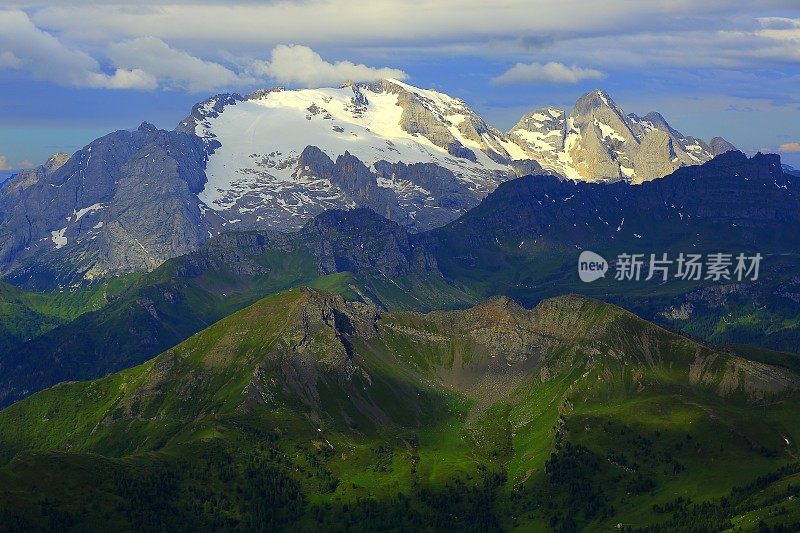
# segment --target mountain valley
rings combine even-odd
[[[200,250],[169,261],[151,273],[131,275],[125,289],[111,295],[107,305],[29,339],[9,346],[0,359],[0,397],[5,404],[63,380],[92,379],[145,361],[219,319],[274,292],[307,283],[374,304],[383,309],[424,311],[467,307],[494,295],[508,295],[529,308],[544,298],[569,293],[581,293],[621,305],[663,325],[717,344],[752,344],[783,351],[796,351],[800,310],[798,302],[797,213],[797,178],[782,173],[776,158],[731,152],[701,166],[678,170],[674,175],[639,186],[577,183],[539,176],[507,181],[468,214],[442,228],[416,235],[368,209],[326,211],[296,233],[270,232],[224,233],[209,240]],[[618,281],[610,275],[589,285],[579,281],[575,270],[579,253],[588,248],[610,259],[620,253],[757,252],[765,256],[759,281],[745,283],[724,280]]]
[[[464,311],[393,314],[317,290],[299,289],[269,297],[221,321],[143,365],[92,382],[63,384],[0,411],[0,440],[6,464],[0,471],[0,484],[16,487],[0,494],[0,514],[6,523],[46,529],[103,523],[134,529],[209,524],[220,529],[309,527],[313,524],[336,528],[435,527],[607,529],[620,522],[631,528],[729,527],[762,519],[777,524],[797,524],[795,443],[800,436],[792,408],[800,381],[792,372],[717,351],[656,327],[618,308],[579,296],[553,298],[528,311],[507,298],[496,298]],[[44,486],[35,474],[44,468],[61,474]]]

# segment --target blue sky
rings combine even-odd
[[[218,92],[248,92],[258,87],[335,85],[348,78],[400,77],[417,86],[432,87],[462,98],[497,127],[508,130],[525,111],[550,104],[568,109],[583,92],[603,87],[626,111],[641,114],[658,109],[677,130],[707,139],[720,134],[745,151],[767,150],[780,153],[785,162],[800,168],[800,3],[795,0],[741,1],[638,1],[619,0],[469,1],[439,0],[354,2],[347,0],[317,0],[250,2],[115,0],[101,2],[66,0],[57,1],[4,1],[0,16],[0,171],[41,162],[57,150],[72,152],[109,130],[136,127],[143,119],[168,129],[189,113],[192,104]]]

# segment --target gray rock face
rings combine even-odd
[[[377,162],[370,168],[347,151],[334,162],[316,146],[306,146],[298,160],[298,170],[296,176],[298,180],[326,180],[333,184],[342,196],[341,200],[345,207],[366,207],[413,230],[419,230],[444,225],[478,203],[480,197],[465,187],[450,170],[431,163],[392,163],[382,160]]]
[[[194,105],[191,114],[180,122],[176,130],[186,133],[195,133],[195,128],[197,124],[209,118],[217,118],[223,111],[226,106],[234,105],[246,99],[240,95],[235,93],[223,93],[211,97]],[[266,94],[271,91],[257,91],[252,94],[248,97],[258,98]],[[278,91],[282,89],[274,89],[272,91]]]
[[[723,138],[718,136],[711,139],[708,145],[714,156],[719,155],[727,152],[736,150],[735,146]]]
[[[671,173],[675,168],[674,162],[677,157],[673,141],[667,132],[657,129],[646,131],[641,138],[638,148],[629,161],[635,172],[636,181],[648,181]]]
[[[413,244],[409,233],[401,226],[376,217],[375,213],[366,209],[359,209],[348,212],[340,210],[327,211],[309,222],[298,234],[300,239],[312,252],[319,262],[319,269],[322,274],[349,271],[357,274],[364,269],[376,272],[390,280],[416,270],[432,271],[436,269],[436,260],[429,252]]]
[[[403,109],[399,126],[408,133],[423,135],[435,145],[445,149],[451,155],[474,163],[478,161],[475,150],[465,146],[465,142],[473,145],[495,162],[506,164],[516,159],[505,146],[513,143],[508,136],[490,125],[462,100],[433,91],[424,91],[390,80],[363,85],[373,90],[398,95],[398,105]]]
[[[585,181],[613,181],[622,180],[634,183],[640,183],[665,176],[681,166],[702,164],[716,155],[736,148],[720,138],[715,138],[716,150],[699,139],[684,135],[670,126],[661,114],[652,111],[643,117],[632,114],[626,115],[604,91],[593,91],[582,96],[568,115],[555,108],[540,109],[526,115],[509,131],[509,136],[546,170],[574,179]]]
[[[479,203],[479,196],[463,186],[452,171],[432,163],[416,163],[408,165],[404,163],[390,163],[386,161],[378,161],[373,166],[380,182],[395,191],[399,208],[394,219],[410,229],[415,230],[443,226]]]
[[[392,219],[392,211],[396,204],[396,198],[394,191],[378,186],[375,175],[356,157],[345,151],[345,153],[337,158],[331,178],[332,183],[345,192],[357,205],[370,208],[387,218]]]
[[[53,173],[66,163],[70,156],[62,152],[57,152],[47,160],[44,164],[31,169],[25,169],[18,172],[5,186],[7,194],[15,194],[34,185],[46,176]]]
[[[202,142],[194,135],[157,130],[146,122],[136,132],[118,131],[95,141],[66,160],[62,156],[52,159],[34,172],[16,176],[0,194],[0,271],[12,279],[27,280],[30,286],[64,285],[116,273],[151,269],[167,259],[194,249],[208,237],[214,225],[214,217],[203,217],[196,196],[205,183],[204,165],[206,158]]]
[[[402,109],[400,120],[400,125],[404,131],[413,134],[419,134],[425,137],[435,145],[445,149],[452,155],[476,162],[476,156],[472,151],[466,148],[454,136],[448,128],[447,123],[441,112],[430,99],[413,92],[409,91],[394,83],[382,82],[380,86],[380,90],[398,95],[398,104]]]
[[[403,111],[400,120],[400,124],[402,129],[412,134],[421,134],[437,146],[444,148],[448,148],[455,140],[451,132],[441,123],[430,109],[423,104],[421,99],[416,95],[407,91],[398,89],[394,91],[399,94],[398,102]]]

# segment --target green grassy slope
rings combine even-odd
[[[73,291],[42,293],[25,291],[0,281],[0,354],[7,353],[21,344],[75,319],[82,314],[100,309],[125,290],[139,276],[134,274],[108,280],[92,286]]]
[[[790,371],[713,350],[648,323],[616,307],[577,296],[554,298],[529,311],[502,297],[459,312],[382,313],[373,307],[314,290],[296,289],[268,297],[220,321],[147,363],[93,382],[64,384],[34,395],[0,411],[0,518],[24,528],[238,529],[346,528],[560,529],[664,526],[677,531],[769,522],[791,524],[800,511],[792,499],[800,425],[793,411],[800,379]]]
[[[746,248],[735,239],[726,241],[724,228],[709,223],[706,235],[662,235],[655,231],[645,240],[620,237],[615,240],[593,236],[575,238],[574,244],[542,235],[539,228],[525,229],[523,224],[493,231],[491,216],[501,218],[502,214],[477,212],[483,205],[448,226],[433,232],[442,241],[437,252],[438,265],[445,279],[463,286],[484,297],[507,295],[527,305],[535,305],[540,299],[573,292],[604,300],[634,311],[640,315],[716,344],[753,344],[778,350],[795,351],[800,344],[800,306],[797,301],[799,254],[773,246],[771,251],[765,237],[763,247],[751,244]],[[658,279],[647,281],[646,265],[640,281],[617,281],[613,263],[605,278],[587,284],[580,281],[576,271],[579,254],[586,249],[597,252],[611,262],[621,253],[636,254],[667,253],[673,259],[688,249],[693,253],[713,253],[724,250],[760,251],[764,255],[759,280],[742,283],[674,280],[664,283]],[[626,219],[626,223],[648,224],[643,220],[639,221]],[[476,234],[486,237],[476,245]]]
[[[785,351],[795,351],[800,339],[800,309],[796,301],[798,255],[787,251],[797,238],[780,223],[780,232],[762,220],[754,230],[732,231],[727,217],[688,222],[669,209],[674,223],[652,227],[650,210],[628,214],[625,203],[607,197],[605,207],[592,203],[593,194],[608,195],[621,188],[572,191],[571,187],[554,181],[539,191],[536,179],[522,179],[501,188],[479,206],[447,226],[421,235],[410,235],[401,228],[368,210],[326,211],[297,233],[248,232],[218,235],[197,252],[170,261],[140,278],[109,305],[66,324],[30,318],[15,311],[6,312],[7,323],[22,330],[11,335],[13,349],[0,347],[0,406],[64,380],[90,379],[139,364],[229,314],[273,292],[311,283],[324,274],[350,275],[347,290],[386,309],[423,311],[462,308],[499,293],[531,306],[548,297],[572,291],[607,301],[715,344],[755,344]],[[618,253],[681,252],[747,251],[764,253],[762,276],[756,283],[668,282],[599,280],[591,284],[581,283],[576,274],[577,255],[588,246],[611,259]],[[607,211],[626,222],[626,231],[617,231],[609,225]],[[584,195],[585,205],[573,202],[571,192]],[[599,214],[579,224],[593,210]]]
[[[229,268],[208,268],[196,273],[188,272],[182,258],[170,261],[155,271],[140,276],[106,306],[79,316],[6,351],[3,357],[3,369],[0,375],[0,403],[7,403],[25,395],[27,391],[39,390],[63,380],[89,379],[138,364],[185,339],[194,333],[237,310],[249,305],[265,295],[297,285],[313,285],[318,282],[324,287],[355,297],[348,274],[336,274],[326,280],[317,281],[319,276],[311,256],[298,253],[287,254],[269,253],[255,259],[264,273],[246,274],[238,273]],[[20,323],[17,316],[8,316],[9,320]],[[62,293],[75,299],[77,293]]]
[[[407,248],[398,250],[399,227],[369,211],[331,212],[318,217],[341,217],[315,226],[304,233],[288,234],[241,233],[218,236],[197,252],[168,261],[153,272],[142,274],[107,306],[80,316],[70,322],[53,324],[28,341],[0,352],[0,406],[62,381],[90,379],[139,364],[182,341],[205,327],[269,294],[293,287],[331,284],[333,291],[371,301],[385,308],[425,310],[463,306],[477,297],[440,277],[434,270],[410,268]],[[18,325],[24,322],[15,313],[7,315],[9,323]],[[351,232],[359,234],[362,242],[354,243],[350,237]],[[81,293],[66,293],[76,300]]]

